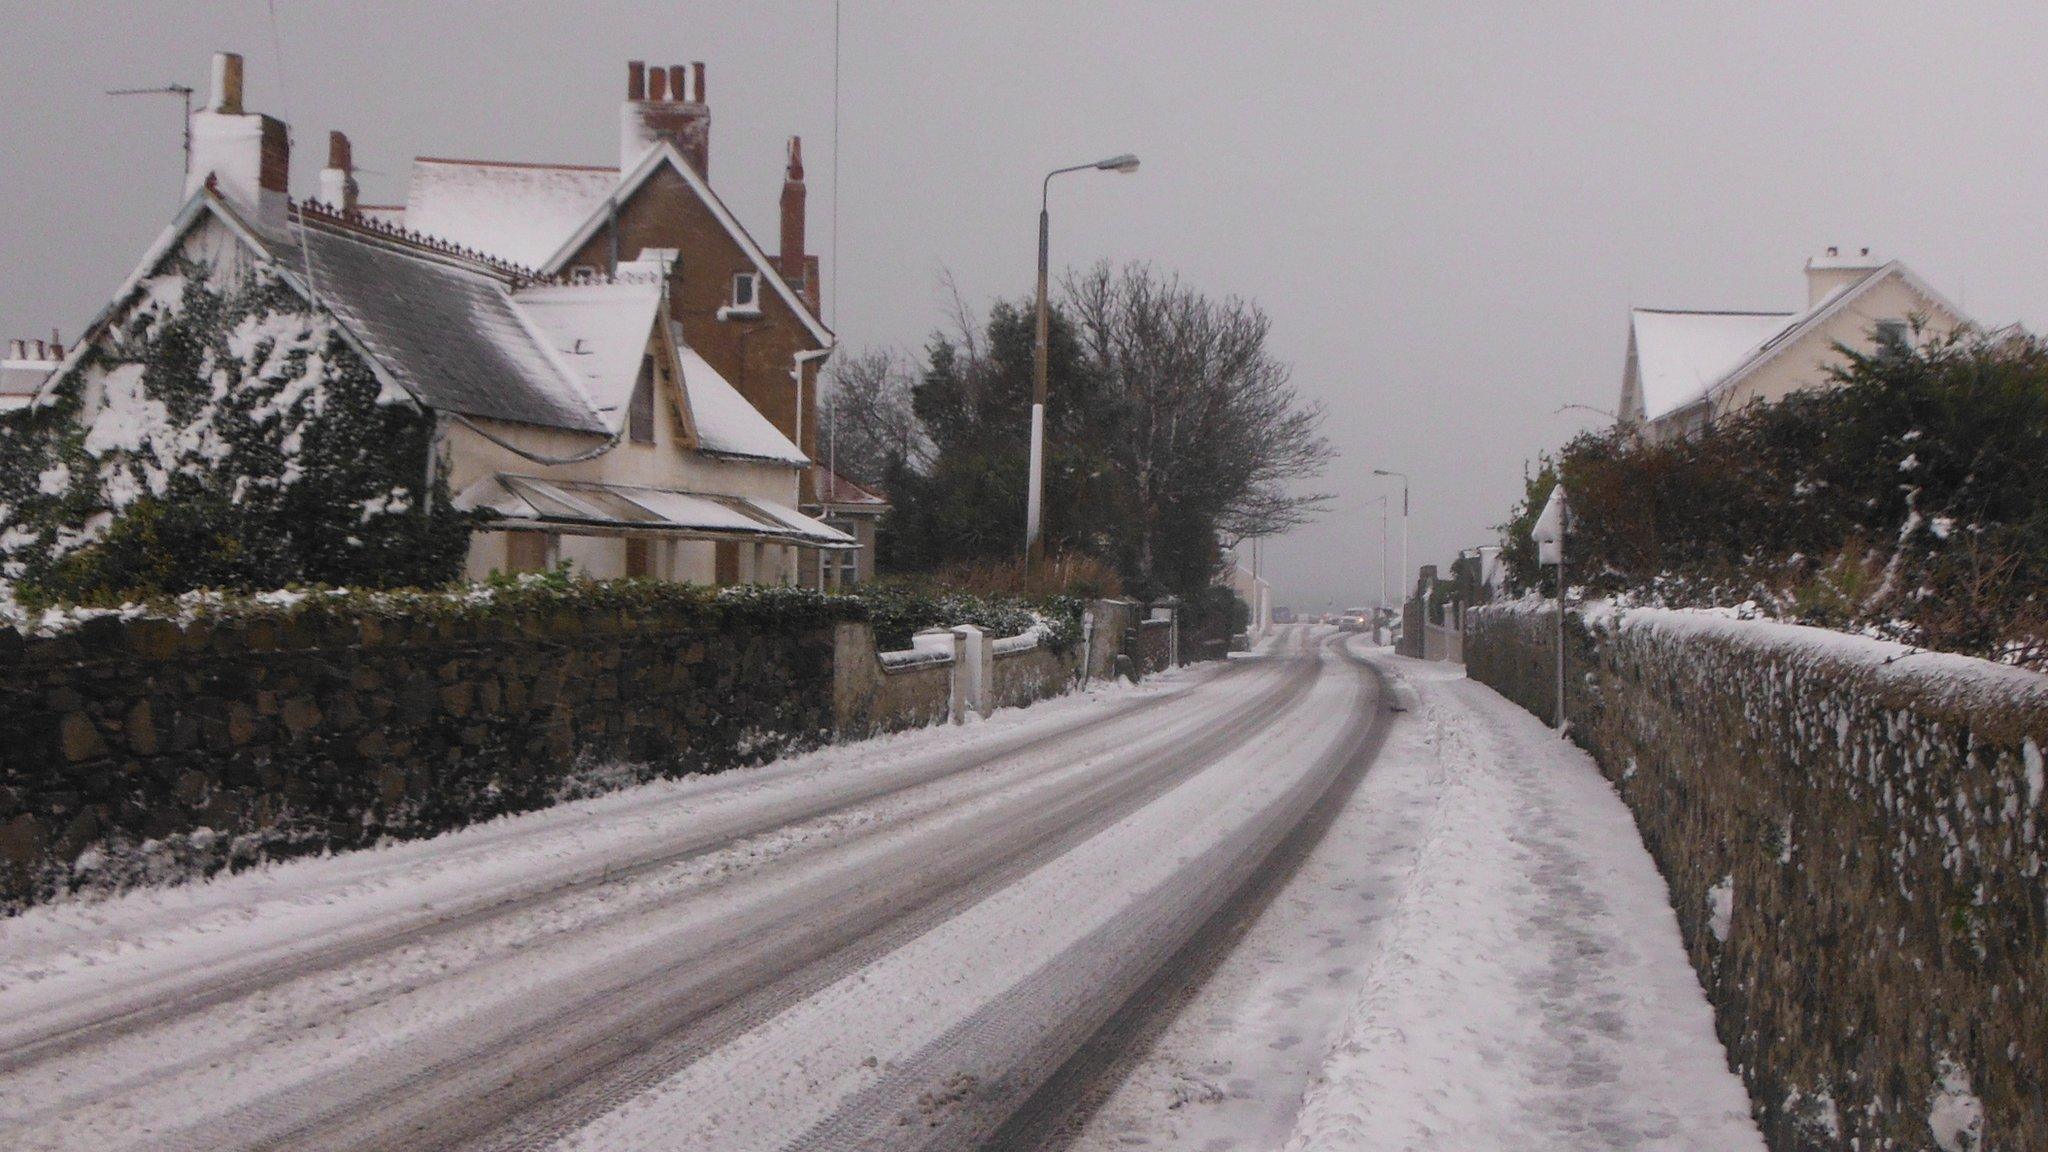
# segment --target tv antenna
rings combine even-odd
[[[191,133],[192,97],[195,91],[192,87],[173,83],[158,88],[136,88],[109,90],[105,93],[111,96],[174,95],[182,99],[184,109],[183,134],[184,172],[189,175],[191,167],[192,141]]]

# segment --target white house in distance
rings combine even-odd
[[[1695,434],[1719,417],[1754,402],[1774,402],[1798,390],[1831,387],[1830,369],[1842,363],[1836,345],[1867,352],[1887,337],[1927,339],[1942,336],[1970,322],[1963,312],[1899,261],[1874,258],[1867,247],[1850,256],[1833,247],[1805,264],[1808,291],[1805,309],[1794,311],[1632,309],[1625,370],[1617,416],[1620,427],[1635,429],[1654,442]]]
[[[381,389],[377,403],[410,406],[435,421],[434,458],[457,508],[495,511],[498,517],[470,537],[466,574],[545,569],[565,559],[591,577],[645,576],[709,583],[809,581],[800,557],[855,548],[855,538],[797,510],[809,457],[686,342],[670,301],[689,288],[689,271],[670,249],[639,249],[604,269],[545,276],[497,256],[384,222],[357,209],[348,140],[335,132],[320,183],[325,206],[288,200],[289,138],[281,121],[242,109],[242,60],[225,52],[214,59],[214,92],[192,119],[192,160],[184,205],[129,279],[60,365],[46,365],[29,404],[42,403],[62,385],[85,397],[78,419],[91,426],[119,407],[124,428],[117,451],[169,457],[179,433],[137,388],[141,369],[121,362],[121,337],[140,310],[175,308],[184,268],[221,285],[273,277],[310,304],[339,338],[342,356],[366,365]]]

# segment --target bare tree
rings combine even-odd
[[[1171,275],[1162,277],[1142,263],[1115,270],[1105,263],[1066,278],[1064,300],[1100,380],[1104,441],[1136,503],[1137,563],[1141,577],[1153,575],[1169,533],[1180,532],[1181,566],[1201,544],[1229,546],[1247,537],[1275,534],[1307,521],[1330,497],[1294,487],[1318,474],[1334,453],[1320,433],[1321,407],[1303,401],[1292,385],[1290,369],[1266,350],[1271,321],[1255,304],[1233,297],[1213,301]]]
[[[929,463],[930,444],[911,407],[916,375],[909,361],[894,349],[878,348],[838,358],[833,366],[827,410],[829,453],[837,472],[861,484],[879,484],[898,462],[922,471]]]

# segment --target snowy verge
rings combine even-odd
[[[1591,1146],[1709,1152],[1764,1148],[1740,1080],[1730,1071],[1708,1002],[1686,958],[1667,890],[1622,801],[1586,755],[1547,732],[1534,718],[1451,667],[1376,654],[1371,657],[1416,691],[1430,755],[1442,782],[1410,884],[1389,916],[1363,987],[1309,1092],[1288,1148],[1293,1152],[1357,1149],[1581,1149]]]

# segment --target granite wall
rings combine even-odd
[[[1690,957],[1716,1009],[1718,1027],[1773,1149],[1940,1149],[2020,1152],[2048,1148],[2048,995],[2048,798],[2041,751],[2048,742],[2048,676],[1816,630],[1688,613],[1641,611],[1567,617],[1567,699],[1573,739],[1592,754],[1628,803],[1668,882]],[[1546,719],[1555,705],[1554,613],[1514,604],[1471,612],[1464,640],[1468,673]]]

